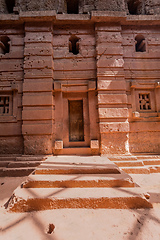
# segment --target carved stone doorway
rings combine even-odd
[[[72,154],[76,153],[81,155],[81,151],[91,154],[99,154],[99,127],[98,122],[97,99],[96,92],[94,88],[90,89],[90,86],[94,85],[92,81],[86,84],[82,85],[71,85],[57,81],[54,83],[55,109],[54,113],[55,113],[54,133],[55,143],[54,141],[53,152],[55,154]],[[77,91],[81,89],[82,91]]]

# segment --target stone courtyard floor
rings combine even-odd
[[[160,240],[160,173],[154,173],[150,174],[130,174],[135,182],[140,186],[149,192],[151,196],[150,201],[154,204],[152,209],[107,209],[60,209],[26,213],[9,213],[3,206],[6,201],[10,198],[14,189],[22,183],[25,179],[25,177],[21,178],[16,177],[14,178],[0,178],[0,239],[5,240],[47,240],[51,239],[56,240],[107,240],[111,239],[116,240],[124,239],[125,240]]]

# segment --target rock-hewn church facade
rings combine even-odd
[[[160,153],[160,4],[159,0],[30,0],[0,0],[0,154],[76,154],[149,153]]]

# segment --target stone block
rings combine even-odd
[[[99,140],[92,140],[91,139],[90,144],[91,149],[99,149]]]
[[[25,78],[27,79],[31,78],[35,79],[39,79],[40,77],[40,79],[45,78],[53,78],[53,70],[52,68],[48,69],[49,68],[45,68],[43,69],[25,69],[24,74],[25,74]]]
[[[49,69],[53,69],[53,58],[50,56],[43,56],[43,58],[41,58],[38,56],[29,56],[31,57],[26,57],[24,61],[24,69],[42,69],[46,68]]]
[[[129,123],[122,122],[118,122],[112,123],[107,122],[105,123],[100,123],[100,132],[103,133],[107,133],[122,132],[129,132]]]
[[[50,135],[40,135],[36,136],[24,136],[24,154],[29,155],[34,155],[52,154],[52,136]]]
[[[98,94],[98,104],[115,104],[117,103],[122,104],[126,104],[127,102],[127,95],[125,94]]]
[[[22,154],[23,152],[23,140],[22,136],[0,136],[0,154]]]
[[[75,80],[79,79],[81,80],[85,79],[83,80],[94,78],[95,80],[96,76],[96,71],[95,69],[91,70],[86,69],[88,70],[84,71],[86,70],[81,70],[81,71],[79,70],[75,71],[69,70],[71,71],[58,71],[54,70],[54,75],[55,79],[64,80]]]
[[[34,43],[32,42],[41,43],[51,43],[53,39],[53,36],[51,32],[27,32],[25,38],[25,43]]]
[[[132,115],[133,118],[140,118],[140,113],[136,111],[137,112],[133,112]]]
[[[34,108],[34,110],[23,110],[22,113],[22,119],[25,120],[51,120],[53,118],[52,109],[47,109],[47,110],[45,109],[41,110]]]
[[[101,135],[101,154],[124,154],[129,152],[128,140],[128,133],[110,133],[108,134],[104,133],[102,134]]]
[[[60,150],[63,149],[63,141],[61,140],[56,140],[55,143],[55,148],[56,150]]]
[[[98,109],[99,113],[99,118],[118,118],[116,119],[121,118],[127,118],[128,116],[128,108],[100,108]]]
[[[36,121],[31,124],[32,123],[28,124],[30,123],[24,121],[22,127],[22,134],[25,135],[48,135],[53,134],[53,128],[51,120],[49,125],[49,122],[48,124],[42,121],[41,125],[40,123],[36,123]]]
[[[44,83],[44,79],[43,78],[41,82],[40,80],[35,82],[31,81],[27,81],[25,78],[25,82],[23,84],[23,92],[49,92],[53,90],[53,84],[52,80],[49,79],[48,82],[46,79]]]
[[[97,41],[98,45],[100,43],[122,43],[122,37],[120,33],[114,32],[97,32]]]
[[[114,90],[112,91],[119,90],[126,90],[126,82],[124,81],[117,81],[107,80],[109,81],[105,80],[99,80],[98,83],[98,89],[101,90]]]
[[[109,69],[114,68],[122,68],[124,66],[124,62],[123,58],[119,56],[115,57],[116,56],[112,57],[109,57],[105,55],[102,56],[101,54],[101,56],[97,62],[97,67],[98,67],[102,68],[100,67],[111,68]]]
[[[66,71],[71,70],[75,71],[76,69],[76,71],[81,70],[92,70],[96,69],[96,63],[94,59],[71,59],[73,60],[69,59],[63,59],[61,60],[55,61],[54,64],[54,70],[63,71],[61,70]]]
[[[130,152],[143,153],[159,153],[160,151],[160,133],[159,131],[155,132],[149,131],[146,131],[142,132],[133,132],[129,134],[129,146]]]
[[[30,45],[26,47],[25,46],[24,52],[24,56],[50,56],[52,55],[53,57],[53,49],[50,43],[47,47],[45,43],[44,46],[39,46],[39,43],[38,46],[34,47],[36,46],[30,46]]]
[[[43,105],[49,106],[53,104],[53,98],[52,94],[47,94],[49,95],[41,93],[40,95],[40,93],[36,95],[37,94],[32,95],[29,93],[25,93],[25,95],[23,97],[23,106],[45,106]]]

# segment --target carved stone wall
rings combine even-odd
[[[0,14],[0,154],[9,153],[40,154],[53,154],[75,153],[75,148],[79,148],[79,154],[82,147],[86,154],[101,154],[139,152],[160,152],[160,68],[159,64],[160,54],[160,33],[159,29],[160,15],[135,16],[141,14],[154,14],[159,8],[159,1],[136,1],[140,5],[135,5],[134,12],[130,9],[126,10],[127,14],[120,12],[133,5],[133,1],[79,1],[79,14],[67,14],[67,9],[64,1],[26,1],[18,0],[13,8],[13,14]],[[83,137],[78,141],[70,141],[70,131],[69,126],[74,122],[74,126],[79,126],[77,122],[70,121],[69,107],[72,101],[81,103],[81,119],[78,119],[83,130]],[[4,0],[0,6],[2,13],[8,13]],[[92,14],[87,14],[92,10],[102,10],[92,12]],[[55,9],[58,11],[42,11]],[[72,121],[75,116],[72,112]],[[75,10],[71,8],[69,12]],[[111,11],[116,9],[116,13]],[[22,11],[31,11],[27,13]]]
[[[122,11],[128,13],[126,14],[143,15],[148,15],[160,14],[160,4],[159,0],[106,0],[80,0],[76,3],[78,3],[78,12],[81,13],[87,13],[91,11]],[[45,0],[47,1],[41,0],[15,0],[15,9],[13,5],[13,12],[16,13],[18,9],[18,11],[41,11],[56,10],[56,12],[61,13],[67,13],[67,2],[69,2],[69,0]],[[7,0],[0,0],[0,13],[8,13],[8,10],[6,4]],[[11,4],[14,5],[14,1],[9,2],[9,0],[7,4]]]

